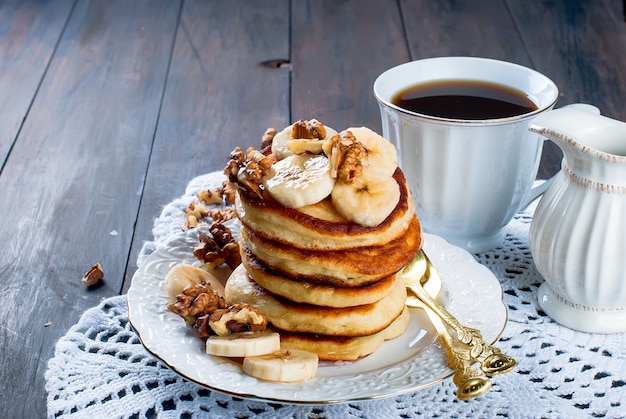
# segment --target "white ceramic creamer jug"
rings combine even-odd
[[[539,304],[548,315],[558,322],[573,329],[594,333],[626,333],[626,123],[574,108],[563,108],[540,115],[534,120],[529,129],[547,137],[559,145],[564,154],[561,170],[538,204],[530,229],[531,252],[538,270],[546,281],[539,288]]]

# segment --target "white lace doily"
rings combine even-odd
[[[45,375],[49,417],[124,418],[340,418],[486,417],[531,418],[567,417],[616,418],[626,414],[626,334],[598,335],[573,331],[554,322],[541,311],[536,300],[537,290],[542,281],[533,264],[528,242],[528,233],[533,207],[517,215],[507,228],[506,242],[500,248],[476,256],[477,260],[491,269],[502,283],[505,303],[509,311],[509,322],[497,346],[517,359],[518,365],[513,372],[492,378],[494,386],[487,394],[463,403],[455,397],[456,387],[450,379],[417,392],[379,400],[331,405],[285,405],[240,399],[209,390],[182,378],[145,350],[128,322],[125,296],[112,297],[89,309],[58,343]],[[138,259],[139,266],[153,250],[166,243],[180,231],[184,210],[200,189],[221,186],[222,174],[216,172],[193,179],[182,197],[168,204],[154,224],[154,241],[145,243]]]

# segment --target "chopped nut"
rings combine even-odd
[[[222,254],[224,259],[224,263],[232,270],[233,270],[242,263],[242,261],[239,247],[239,243],[233,240],[225,245],[222,249]]]
[[[230,182],[237,182],[240,169],[244,164],[245,160],[245,156],[242,149],[240,147],[236,147],[229,155],[229,159],[225,168],[224,172]]]
[[[221,204],[223,201],[222,189],[218,188],[212,191],[208,189],[204,189],[197,193],[197,198],[203,203],[207,205]]]
[[[82,284],[86,286],[92,286],[97,284],[103,279],[104,275],[103,269],[99,263],[96,263],[85,273],[81,280]]]
[[[236,189],[230,182],[226,181],[224,181],[222,187],[222,193],[224,197],[225,201],[225,203],[229,205],[233,205],[235,203]]]
[[[271,159],[252,147],[249,147],[246,152],[246,164],[245,168],[246,172],[246,176],[250,179],[256,182],[260,182],[261,178],[269,173],[272,165],[272,161]]]
[[[267,320],[264,315],[254,307],[247,304],[234,304],[227,308],[215,310],[209,317],[209,325],[214,332],[219,335],[227,335],[231,333],[235,333],[247,331],[263,331],[267,326]]]
[[[262,198],[262,177],[269,174],[273,161],[270,157],[266,156],[259,151],[252,147],[249,147],[244,155],[242,149],[238,147],[231,153],[228,162],[224,171],[229,181],[245,191],[251,196],[258,198]]]
[[[264,133],[262,137],[261,144],[261,150],[272,145],[273,139],[277,132],[276,129],[272,128],[268,128]]]
[[[183,227],[183,230],[186,230],[194,228],[201,224],[200,220],[204,218],[208,215],[209,211],[207,207],[203,204],[198,202],[191,201],[185,211],[186,223]]]
[[[208,214],[208,208],[204,205],[203,204],[198,202],[194,201],[190,202],[186,210],[185,211],[185,215],[190,216],[194,216],[198,219],[205,218]]]
[[[210,314],[206,314],[197,317],[193,325],[194,335],[199,338],[206,339],[211,335],[211,329],[209,323]]]
[[[236,218],[238,214],[234,208],[214,208],[209,210],[209,216],[215,221],[221,221],[221,222]]]
[[[315,119],[304,121],[306,120],[299,120],[292,125],[291,139],[316,139],[321,140],[326,137],[326,129],[322,123]]]
[[[221,222],[215,222],[210,226],[209,231],[220,248],[224,247],[227,244],[233,240],[232,231]]]
[[[233,270],[241,263],[241,257],[239,251],[239,245],[234,239],[230,230],[219,221],[215,221],[210,228],[211,236],[203,232],[199,232],[199,243],[193,251],[194,256],[208,267],[212,269],[225,263]]]
[[[352,183],[361,173],[362,169],[362,165],[361,161],[365,153],[365,149],[361,143],[359,143],[350,131],[342,131],[341,133],[333,136],[325,146],[325,151],[328,151],[331,170],[331,176],[337,178],[342,181],[348,183]]]
[[[168,306],[170,310],[184,318],[187,322],[191,324],[195,323],[197,316],[213,313],[215,310],[228,307],[225,301],[208,283],[203,282],[196,285],[188,285],[183,289],[181,293],[176,296],[176,302],[172,303]]]
[[[323,124],[316,120],[312,119],[307,121],[299,120],[292,125],[291,137],[292,139],[287,142],[287,146],[293,153],[298,154],[310,153],[315,154],[321,154],[324,141],[323,141],[326,136],[326,130]]]

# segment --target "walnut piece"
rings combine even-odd
[[[248,331],[263,331],[267,326],[267,320],[264,315],[254,307],[247,304],[234,304],[226,308],[217,310],[212,313],[209,318],[209,327],[218,335],[224,336],[233,333]]]
[[[203,314],[205,315],[198,316],[195,321],[193,325],[194,335],[202,339],[207,339],[212,334],[210,329],[209,322],[210,314]]]
[[[206,282],[202,282],[195,285],[187,285],[176,297],[176,301],[168,305],[168,309],[184,318],[190,324],[194,324],[198,316],[210,314],[219,309],[226,308],[227,305],[223,297]]]
[[[329,158],[331,171],[331,176],[340,180],[346,183],[352,183],[362,173],[362,159],[365,153],[365,149],[361,143],[357,141],[353,134],[349,131],[342,131],[341,133],[333,136],[324,144],[324,150]]]
[[[208,215],[209,211],[207,207],[203,204],[198,202],[191,201],[185,211],[186,224],[183,226],[183,230],[187,230],[196,227],[201,224],[200,220]]]
[[[322,123],[315,119],[309,120],[299,120],[292,125],[291,139],[316,139],[321,140],[326,137],[326,129]]]
[[[209,210],[209,215],[214,221],[218,221],[223,222],[237,217],[237,211],[233,208],[213,208]]]
[[[245,160],[245,155],[240,147],[236,147],[229,155],[229,159],[225,168],[224,172],[227,177],[229,182],[233,183],[237,183],[239,171],[243,167]]]
[[[210,226],[209,230],[219,247],[223,247],[230,242],[234,240],[231,230],[222,223],[220,222],[215,222]]]
[[[277,130],[273,128],[268,128],[264,133],[261,140],[261,149],[265,149],[267,147],[271,146],[274,138],[277,132]]]
[[[291,138],[287,143],[287,147],[295,154],[302,154],[306,153],[317,154],[321,154],[323,150],[324,139],[326,136],[326,130],[323,124],[316,120],[312,119],[307,121],[299,120],[292,125]]]
[[[103,279],[104,275],[103,269],[99,263],[96,263],[84,274],[81,280],[82,284],[86,286],[92,286],[97,284]]]
[[[230,182],[246,192],[252,197],[261,198],[263,192],[261,184],[263,176],[269,174],[273,161],[270,157],[266,156],[255,148],[249,147],[244,154],[241,148],[237,147],[231,153],[227,164],[224,171]]]
[[[239,246],[237,242],[233,237],[229,228],[224,225],[221,221],[216,221],[209,227],[210,235],[202,231],[199,234],[199,243],[193,251],[194,256],[208,267],[212,269],[222,264],[226,263],[231,269],[235,269],[241,262],[241,256],[239,252]]]
[[[223,204],[223,189],[217,188],[212,191],[208,189],[204,189],[198,192],[196,196],[197,196],[198,200],[207,205]]]
[[[230,182],[226,181],[224,181],[222,187],[222,193],[224,197],[225,203],[229,205],[234,205],[235,202],[236,190]]]

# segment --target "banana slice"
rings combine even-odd
[[[186,264],[177,264],[169,270],[164,279],[162,287],[166,292],[168,296],[168,301],[172,302],[176,301],[176,296],[181,293],[184,288],[188,285],[196,285],[204,281],[210,284],[212,288],[222,296],[224,295],[224,286],[214,275],[202,268]]]
[[[364,167],[362,173],[352,183],[336,182],[331,194],[332,202],[337,211],[345,218],[358,224],[372,227],[378,225],[388,217],[399,202],[400,194],[399,186],[393,177],[378,169]]]
[[[241,357],[265,355],[272,353],[280,349],[280,341],[279,334],[275,332],[264,331],[262,332],[243,332],[220,336],[213,335],[208,338],[206,342],[206,353],[210,355],[229,357]]]
[[[293,125],[289,125],[281,131],[277,133],[274,137],[272,141],[272,145],[271,150],[277,160],[281,160],[287,157],[292,155],[297,154],[297,150],[295,151],[289,147],[288,143],[293,140],[300,140],[297,138],[292,138]],[[324,140],[328,139],[337,133],[335,130],[327,126],[324,126],[326,133]],[[321,144],[324,141],[320,141]],[[292,146],[293,149],[293,143]]]
[[[298,208],[317,203],[327,197],[332,192],[336,180],[331,177],[329,161],[327,157],[323,155],[302,154],[289,156],[275,163],[268,175],[264,177],[263,182],[266,189],[274,199],[286,207]]]
[[[360,162],[364,168],[369,167],[379,169],[388,176],[392,176],[398,165],[397,152],[395,146],[383,137],[367,127],[352,127],[345,130],[352,132],[357,141],[361,143],[365,149],[365,155]]]
[[[315,377],[317,373],[318,363],[318,356],[311,352],[295,349],[283,349],[267,355],[248,357],[244,358],[243,363],[243,371],[247,374],[257,378],[270,381],[291,382],[298,382],[307,380]]]

